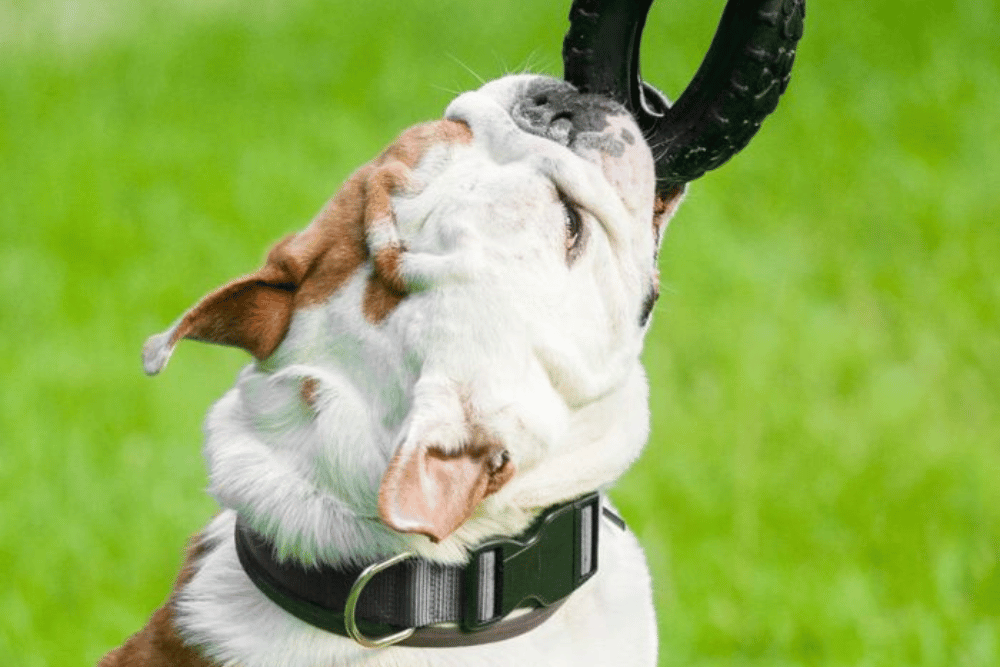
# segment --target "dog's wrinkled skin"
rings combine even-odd
[[[656,200],[651,153],[627,111],[604,99],[580,96],[574,120],[545,117],[538,104],[547,95],[575,95],[565,83],[541,77],[513,75],[456,98],[444,120],[407,131],[379,159],[358,171],[305,231],[278,244],[262,269],[211,294],[144,349],[147,372],[159,372],[182,337],[245,347],[258,358],[208,414],[206,449],[213,495],[225,509],[198,538],[172,597],[144,630],[104,659],[102,666],[165,665],[315,666],[344,665],[654,665],[656,634],[648,571],[632,533],[604,529],[597,573],[539,628],[514,639],[470,648],[372,650],[304,623],[272,604],[245,576],[234,553],[233,527],[237,511],[276,543],[280,555],[307,562],[366,564],[409,548],[426,558],[457,563],[486,536],[518,534],[543,507],[610,485],[636,459],[648,436],[647,387],[639,356],[657,280],[655,261],[662,229],[680,199]]]

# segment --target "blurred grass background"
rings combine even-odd
[[[806,30],[789,93],[752,145],[728,165],[696,182],[668,234],[661,264],[664,287],[645,357],[652,385],[653,431],[646,453],[613,494],[647,549],[654,575],[663,666],[994,666],[1000,664],[1000,277],[1000,168],[1000,49],[996,46],[997,1],[959,0],[917,5],[890,0],[810,2]],[[139,348],[207,290],[258,265],[271,241],[303,225],[348,174],[411,123],[439,116],[453,94],[506,72],[526,68],[558,75],[568,1],[375,3],[203,0],[0,0],[0,392],[0,664],[23,667],[89,664],[141,626],[166,593],[179,565],[182,544],[212,514],[200,452],[202,416],[247,359],[240,351],[185,344],[166,375],[152,382],[140,374]],[[724,0],[657,3],[644,46],[646,77],[676,97],[706,50]]]

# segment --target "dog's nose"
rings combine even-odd
[[[514,106],[510,114],[519,128],[527,132],[550,139],[564,146],[569,146],[576,129],[575,125],[582,111],[581,96],[571,84],[558,80],[545,80],[528,87],[523,96]]]

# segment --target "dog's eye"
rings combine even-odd
[[[565,242],[567,262],[574,260],[579,254],[584,228],[581,214],[577,208],[566,196],[560,193],[560,199],[563,206],[566,235]]]

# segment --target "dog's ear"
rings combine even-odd
[[[436,542],[445,539],[465,522],[484,498],[497,491],[513,476],[515,468],[505,449],[496,443],[479,443],[467,445],[454,454],[437,446],[420,443],[412,448],[400,447],[382,479],[379,495],[379,513],[384,522],[397,531],[424,534]]]
[[[150,337],[143,347],[143,363],[145,372],[151,376],[161,371],[168,361],[177,343],[183,338],[243,348],[261,360],[266,359],[278,346],[286,334],[291,317],[295,295],[307,267],[290,250],[294,234],[279,242],[271,251],[264,266],[256,272],[233,281],[208,294],[187,312],[167,331]]]

